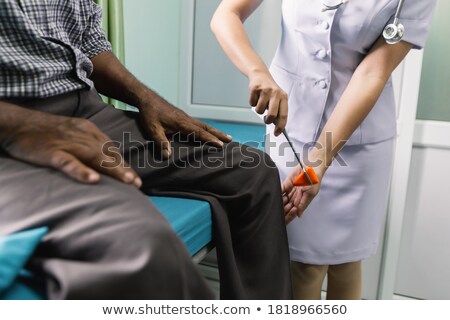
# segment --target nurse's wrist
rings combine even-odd
[[[265,75],[269,75],[270,77],[270,73],[268,69],[265,65],[261,65],[263,66],[257,66],[249,68],[248,74],[248,78],[250,79],[258,76]]]
[[[315,172],[319,179],[320,181],[328,168],[329,164],[327,163],[327,159],[326,152],[323,150],[314,149],[309,153],[306,165],[313,168]]]

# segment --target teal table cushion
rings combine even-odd
[[[168,220],[176,232],[183,241],[191,255],[195,255],[198,251],[207,245],[212,240],[212,228],[211,211],[209,203],[203,201],[188,199],[151,196],[150,198],[153,203]]]
[[[38,280],[30,274],[27,274],[26,270],[21,270],[19,276],[9,289],[4,293],[0,295],[0,300],[44,300],[46,299],[44,287],[45,287],[43,282]]]
[[[203,119],[199,119],[204,122],[216,128],[233,137],[233,141],[252,146],[261,150],[264,150],[265,134],[265,125],[260,125],[246,124],[226,122],[213,120]]]
[[[19,273],[35,250],[42,238],[49,230],[45,227],[24,231],[1,237],[0,238],[0,294],[4,292],[11,287],[14,281],[19,274]]]

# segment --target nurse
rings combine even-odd
[[[345,0],[284,0],[282,4],[282,34],[280,44],[269,70],[252,47],[242,24],[260,4],[263,0],[223,0],[215,13],[211,23],[212,30],[228,56],[241,72],[249,78],[250,103],[260,115],[265,113],[268,126],[267,151],[278,165],[283,183],[285,214],[289,237],[292,266],[294,296],[298,299],[320,299],[323,280],[328,275],[327,299],[361,299],[361,261],[376,253],[387,204],[396,132],[396,116],[391,74],[412,48],[420,48],[424,46],[436,0],[403,0]],[[293,180],[301,170],[293,164],[294,157],[280,131],[285,127],[297,150],[301,152],[307,165],[314,167],[321,184],[305,187],[293,187]],[[383,33],[387,24],[403,24],[404,32],[402,39],[392,39],[392,28]],[[394,21],[397,12],[398,21]]]

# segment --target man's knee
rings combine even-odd
[[[258,149],[254,148],[244,145],[240,145],[239,154],[240,161],[239,162],[239,168],[242,169],[241,172],[246,175],[249,179],[254,181],[257,183],[272,181],[279,181],[279,177],[278,170],[276,165],[268,154]]]

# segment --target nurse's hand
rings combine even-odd
[[[302,187],[298,187],[294,186],[294,179],[300,174],[301,170],[300,166],[296,166],[296,167],[291,173],[285,180],[282,185],[283,201],[285,216],[285,221],[286,225],[292,221],[297,217],[301,217],[304,212],[314,198],[318,193],[320,189],[320,182],[315,185],[308,186]],[[321,170],[316,170],[316,172],[319,177],[319,182],[321,181],[323,174],[317,171]]]
[[[275,128],[274,132],[275,136],[280,135],[286,126],[288,114],[288,96],[276,83],[268,71],[256,71],[249,74],[249,84],[250,98],[249,102],[251,106],[255,107],[255,111],[262,116],[268,110],[264,120],[266,124],[275,124]]]

